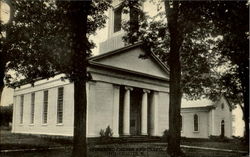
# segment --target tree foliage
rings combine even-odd
[[[104,27],[106,16],[104,12],[110,6],[111,0],[105,0],[71,1],[52,1],[48,0],[42,1],[37,1],[24,0],[20,1],[12,1],[13,13],[13,20],[7,25],[3,25],[3,29],[6,33],[6,37],[2,36],[1,41],[3,47],[1,54],[4,58],[4,63],[2,68],[5,75],[8,70],[13,70],[22,76],[23,80],[17,82],[12,80],[11,75],[6,75],[7,82],[9,86],[17,87],[25,83],[29,83],[33,84],[38,78],[47,78],[52,77],[59,73],[64,73],[68,79],[74,83],[74,109],[75,113],[74,120],[74,129],[73,156],[86,156],[87,152],[86,139],[86,112],[87,108],[86,89],[86,82],[91,78],[87,71],[87,57],[91,55],[91,50],[94,46],[94,42],[89,40],[89,35],[94,34],[97,29]]]
[[[222,93],[229,97],[233,98],[233,103],[237,100],[234,95],[225,94],[225,88],[222,92],[222,84],[224,79],[225,85],[231,82],[231,85],[234,81],[234,87],[230,86],[235,93],[239,92],[240,88],[239,75],[229,80],[229,73],[236,72],[236,69],[235,65],[244,64],[247,70],[248,43],[248,32],[247,14],[248,7],[245,2],[191,2],[182,2],[180,14],[182,13],[180,21],[187,21],[179,27],[185,27],[185,32],[187,32],[181,48],[182,72],[182,87],[184,92],[189,99],[197,99],[203,95],[215,100],[217,93]],[[167,25],[166,16],[161,9],[155,17],[143,16],[145,18],[140,18],[139,39],[145,42],[150,47],[152,51],[160,57],[166,64],[169,57],[170,39],[169,32],[166,31]],[[130,34],[123,38],[129,43]],[[130,33],[127,25],[125,25],[124,29]],[[243,15],[238,19],[238,15]],[[234,12],[231,15],[230,12]],[[215,81],[219,79],[221,81]]]
[[[176,1],[165,1],[166,10],[162,9],[155,17],[144,16],[145,18],[140,20],[138,38],[144,42],[162,61],[169,65],[170,69],[170,107],[174,107],[176,112],[172,115],[170,113],[170,119],[173,119],[178,124],[180,98],[183,92],[186,98],[191,99],[198,99],[201,97],[207,97],[215,101],[222,94],[229,98],[233,104],[245,102],[245,106],[249,105],[248,96],[243,99],[243,95],[248,95],[248,72],[249,68],[248,53],[248,40],[247,38],[249,34],[248,29],[248,8],[246,1],[236,2],[228,2],[224,1],[216,2],[210,1],[204,2]],[[170,148],[170,153],[177,155],[180,150],[178,147],[178,142],[180,134],[179,125],[170,126],[170,129],[174,127],[174,131],[170,132],[171,136],[175,136],[169,146],[174,146]],[[181,81],[176,83],[177,86],[181,85],[181,89],[171,98],[171,72],[171,67],[173,67],[172,72],[181,74]],[[179,58],[181,65],[181,72],[178,72],[178,62]],[[126,35],[125,41],[130,42],[130,35]],[[131,34],[129,27],[125,25],[125,29]],[[172,79],[178,79],[177,74]],[[171,99],[175,102],[171,106]],[[176,150],[176,152],[171,152],[171,149]],[[247,107],[244,111],[248,112]],[[170,120],[169,124],[174,123]]]
[[[200,21],[205,17],[200,17],[200,15],[199,10],[194,11],[192,10],[198,6],[194,6],[190,10],[182,8],[182,12],[193,12],[189,14],[197,14],[198,16],[191,19],[185,19],[187,24],[179,27],[189,27],[184,30],[189,33],[185,33],[183,44],[181,48],[182,76],[182,88],[189,98],[196,99],[203,95],[207,93],[209,86],[210,88],[215,80],[213,74],[213,70],[218,64],[216,58],[218,55],[211,51],[214,49],[213,45],[216,45],[217,40],[213,40],[211,36],[212,28],[212,24],[206,22],[209,20]],[[139,40],[143,41],[162,61],[168,64],[170,47],[170,33],[165,29],[168,29],[165,11],[160,11],[157,15],[153,17],[147,16],[140,16],[143,17],[139,19]],[[128,23],[123,27],[128,33],[124,38],[125,42],[129,42],[131,37]],[[189,2],[183,6],[191,7],[193,5],[188,6]]]
[[[7,32],[6,37],[1,38],[2,50],[1,54],[5,56],[5,63],[8,63],[5,70],[7,71],[11,69],[17,71],[23,75],[27,82],[31,82],[35,78],[43,77],[45,78],[53,76],[59,72],[69,75],[69,77],[73,76],[73,72],[74,70],[72,57],[73,35],[71,21],[67,13],[67,9],[69,9],[71,2],[67,1],[57,2],[48,0],[42,1],[35,1],[23,0],[21,1],[12,1],[12,5],[14,9],[14,16],[9,25],[2,25],[2,30]],[[104,23],[107,18],[104,12],[108,8],[110,1],[93,1],[89,9],[90,11],[87,26],[87,36],[94,34],[96,30],[104,27]],[[89,56],[91,52],[90,49],[95,46],[93,41],[89,41],[87,55]],[[35,62],[36,68],[33,67]]]
[[[219,2],[214,5],[210,4],[209,9],[208,16],[210,16],[215,26],[214,32],[223,36],[223,38],[217,45],[217,50],[221,55],[219,59],[222,60],[226,60],[229,62],[228,67],[225,71],[220,78],[220,84],[221,88],[220,92],[224,94],[233,104],[239,104],[243,110],[243,115],[245,123],[245,132],[246,142],[249,138],[249,25],[248,21],[249,17],[249,5],[248,1],[239,1],[235,2],[231,1],[229,2]]]

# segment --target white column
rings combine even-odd
[[[215,127],[214,129],[215,125],[214,122],[215,124],[215,116],[214,111],[216,110],[212,109],[211,112],[211,126],[212,124],[211,129],[212,127],[211,131],[211,135],[215,135]]]
[[[155,136],[159,135],[158,134],[158,92],[154,91],[152,99],[151,110],[151,116],[150,116],[151,118],[150,123],[151,121],[150,125],[151,123],[150,135]]]
[[[87,123],[86,128],[86,136],[89,136],[89,124],[88,126],[89,122],[89,108],[90,94],[90,82],[87,82],[86,85],[85,89],[86,87],[86,102],[87,100],[86,109],[87,107],[86,115],[86,125]],[[74,121],[73,123],[73,135],[74,133]],[[75,85],[74,88],[75,90]],[[74,102],[75,104],[75,99]]]
[[[115,137],[119,137],[119,96],[120,86],[116,85],[112,85],[114,86],[114,91],[113,106],[114,104],[113,109],[113,129],[112,127],[113,131],[113,136]]]
[[[96,93],[96,82],[92,80],[93,81],[88,81],[86,84],[87,101],[87,108],[86,119],[87,123],[86,128],[86,132],[87,136],[91,137],[96,136],[98,136],[98,133],[95,132],[96,124],[95,124],[98,120],[97,116],[94,116],[96,106],[97,106],[95,97]],[[73,109],[73,113],[74,115],[74,111]],[[74,103],[74,100],[70,100],[73,101]]]
[[[148,93],[150,93],[150,91],[148,90],[143,89],[142,101],[141,112],[141,135],[147,135],[148,133],[147,131],[148,129],[147,122],[148,124],[148,120],[147,116],[148,118],[147,112],[148,114]]]
[[[123,114],[123,135],[130,135],[130,91],[131,91],[134,89],[130,87],[125,87],[124,103]]]
[[[14,104],[13,102],[13,108],[12,121],[12,128],[11,132],[14,133],[15,132],[16,122],[16,115],[17,117],[16,112],[17,108],[16,107],[17,100],[17,96],[14,96],[14,102],[13,100]]]

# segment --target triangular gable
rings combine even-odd
[[[221,95],[219,99],[216,103],[215,105],[216,107],[220,107],[220,106],[223,102],[225,106],[226,104],[231,111],[233,109],[233,107],[226,97],[223,95]]]
[[[167,68],[154,54],[150,54],[150,53],[145,51],[142,47],[141,44],[136,44],[138,45],[134,45],[123,48],[110,52],[106,53],[93,57],[89,59],[90,63],[92,62],[100,64],[105,66],[114,67],[116,68],[134,72],[145,74],[166,79],[169,79],[168,69]],[[147,54],[147,58],[142,58],[138,56],[145,56]]]

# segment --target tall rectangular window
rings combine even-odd
[[[224,107],[224,103],[221,104],[221,108],[223,111]]]
[[[21,95],[20,100],[21,98],[20,103],[20,124],[23,124],[23,115],[24,101],[24,95]]]
[[[199,127],[198,124],[199,126],[199,121],[198,116],[196,113],[194,116],[194,131],[199,131]]]
[[[57,123],[59,124],[63,123],[63,99],[64,89],[65,88],[62,87],[58,88],[58,93],[57,108]]]
[[[182,123],[183,119],[182,115],[180,115],[180,127],[182,132],[183,130],[183,121]]]
[[[34,117],[35,103],[35,93],[32,93],[31,96],[31,106],[30,115],[31,113],[30,118],[31,116],[30,123],[33,124],[34,124]]]
[[[117,32],[121,30],[121,25],[122,27],[121,23],[122,25],[122,9],[123,8],[119,7],[115,9],[114,12],[114,32]]]
[[[47,123],[48,115],[48,90],[46,90],[45,92],[44,90],[43,104],[43,120],[42,118],[43,124],[45,124]]]

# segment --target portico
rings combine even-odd
[[[119,105],[120,109],[119,113],[120,118],[119,123],[120,130],[119,135],[122,136],[145,135],[153,135],[151,136],[157,135],[158,120],[157,117],[158,108],[157,91],[135,87],[127,86],[121,86],[120,89],[120,103]],[[117,129],[113,131],[117,132]]]

